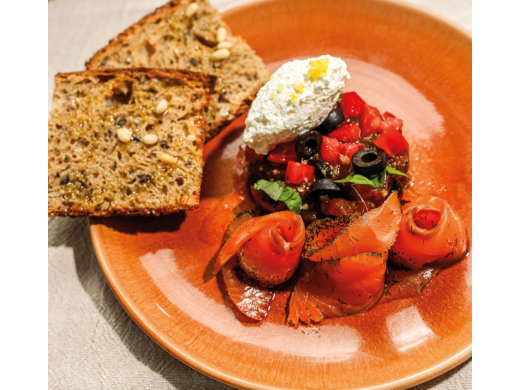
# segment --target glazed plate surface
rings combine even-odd
[[[161,217],[124,217],[89,220],[92,240],[99,262],[112,289],[123,306],[144,331],[166,350],[200,372],[236,387],[254,389],[401,389],[432,379],[471,357],[472,331],[471,254],[459,263],[441,272],[418,297],[377,305],[363,315],[325,321],[319,325],[295,329],[283,323],[283,316],[279,315],[259,326],[240,320],[225,293],[221,278],[212,275],[211,270],[227,227],[236,211],[247,206],[239,155],[244,116],[206,146],[202,196],[199,209]],[[419,9],[396,2],[343,0],[325,2],[288,0],[253,2],[223,13],[235,36],[242,35],[274,72],[285,61],[328,54],[344,58],[351,76],[346,89],[356,91],[367,103],[404,119],[404,133],[411,146],[411,170],[415,177],[414,191],[445,198],[464,220],[471,241],[472,213],[471,128],[471,38],[467,32]]]

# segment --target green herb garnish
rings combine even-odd
[[[269,197],[275,201],[281,201],[285,203],[289,209],[289,210],[294,211],[299,214],[302,206],[302,201],[298,193],[297,193],[291,188],[282,183],[281,181],[271,182],[264,180],[259,180],[255,185],[255,189],[265,192]]]
[[[386,169],[379,174],[371,176],[369,178],[374,185],[375,188],[379,188],[383,186],[386,176]]]
[[[409,178],[409,176],[406,176],[408,175],[404,173],[389,166],[386,167],[386,172],[389,174],[401,175],[406,177]]]
[[[343,93],[341,92],[339,97],[337,101],[337,103],[341,103]]]
[[[386,173],[390,174],[401,175],[410,178],[406,174],[389,166],[388,166],[379,174],[373,175],[368,177],[358,174],[353,173],[349,175],[345,178],[340,180],[335,181],[335,183],[343,183],[348,182],[354,184],[358,184],[369,185],[375,188],[379,188],[383,185],[385,178]]]
[[[362,175],[358,174],[352,173],[345,178],[340,180],[336,180],[335,183],[343,183],[348,182],[354,184],[370,185],[374,187],[375,187],[375,184],[368,178]]]

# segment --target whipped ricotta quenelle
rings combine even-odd
[[[270,80],[261,88],[253,102],[246,121],[246,126],[243,136],[244,143],[253,149],[259,154],[266,154],[279,144],[293,140],[300,134],[316,127],[325,119],[333,108],[344,88],[345,80],[350,78],[345,62],[338,58],[327,55],[303,60],[295,60],[284,64],[275,72]]]

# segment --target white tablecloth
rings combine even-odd
[[[108,286],[95,258],[85,218],[49,218],[48,230],[49,262],[48,277],[49,339],[49,388],[54,389],[204,389],[231,389],[230,387],[206,377],[177,360],[152,341],[133,321],[118,302]],[[49,0],[49,110],[51,106],[54,74],[58,72],[84,70],[84,62],[98,49],[128,26],[167,0]],[[412,0],[411,2],[438,13],[471,30],[471,0]],[[471,389],[471,360],[439,377],[413,389],[418,390],[434,389],[438,390]],[[221,11],[243,2],[243,0],[212,0],[212,4]]]

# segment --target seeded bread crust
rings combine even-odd
[[[226,126],[248,110],[258,91],[269,78],[270,74],[261,60],[243,39],[231,36],[230,30],[218,13],[206,0],[174,0],[146,16],[110,41],[108,45],[98,51],[86,64],[87,69],[146,67],[153,67],[183,69],[198,71],[216,76],[217,80],[208,111],[208,124],[206,132],[206,142],[215,136]],[[233,45],[228,58],[219,61],[210,59],[217,48],[217,31],[220,26],[228,31],[227,41]],[[185,13],[190,3],[197,3],[199,7],[193,16],[187,17]]]
[[[168,69],[137,69],[92,70],[70,73],[56,74],[52,109],[48,126],[48,216],[59,216],[160,215],[198,207],[203,164],[202,153],[206,121],[205,116],[215,81],[214,77],[206,76],[201,73]],[[132,141],[125,143],[118,139],[118,130],[124,127],[132,131]],[[145,144],[142,139],[148,134],[158,135],[158,142],[152,145]],[[154,110],[162,99],[168,101],[168,108],[163,114],[158,113]],[[167,164],[160,159],[164,153],[178,159],[176,164]]]

